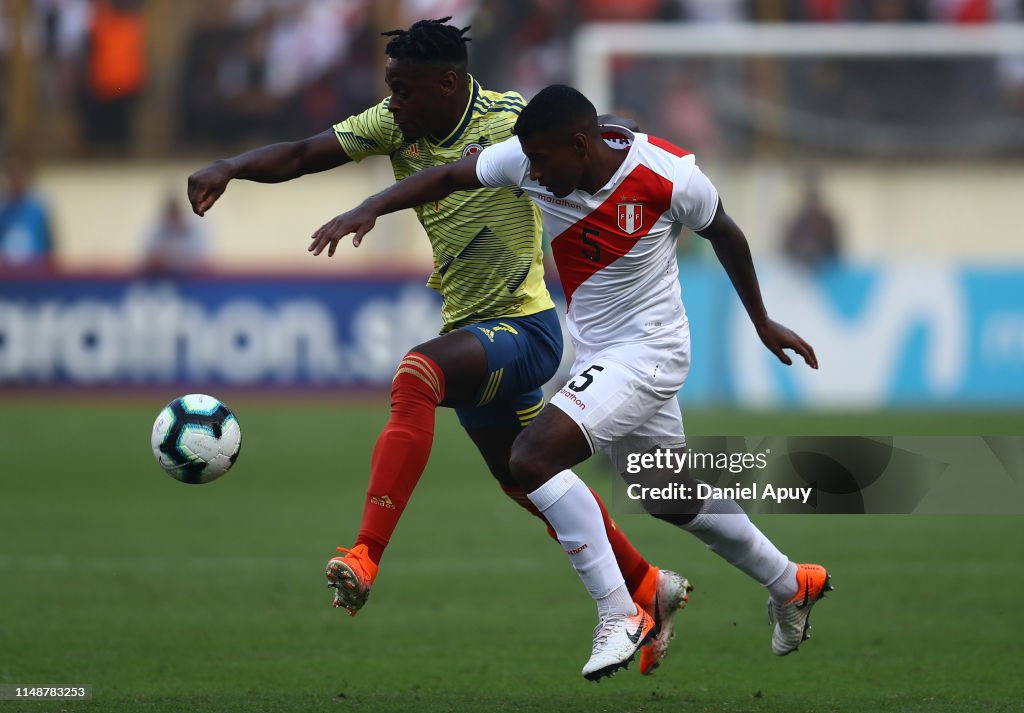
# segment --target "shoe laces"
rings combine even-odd
[[[337,547],[337,551],[348,558],[364,563],[372,562],[365,545],[355,545],[353,548]]]
[[[768,612],[768,617],[769,623],[777,623],[784,628],[798,624],[802,622],[802,618],[803,608],[797,606],[793,601],[786,604],[777,604],[769,601]]]
[[[615,632],[616,625],[621,619],[623,615],[615,615],[614,614],[601,619],[594,630],[594,650],[607,643],[609,639]]]

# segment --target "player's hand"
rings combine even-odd
[[[311,243],[308,250],[315,255],[320,255],[324,248],[328,247],[328,257],[332,257],[335,253],[339,241],[349,234],[353,234],[352,242],[354,247],[358,247],[362,241],[363,236],[374,227],[377,216],[375,211],[363,204],[336,217],[322,226],[313,234]]]
[[[189,201],[195,214],[203,216],[224,192],[231,177],[227,167],[220,162],[215,162],[209,166],[194,173],[187,180],[187,193]]]
[[[757,333],[764,345],[783,363],[787,365],[792,365],[792,359],[785,353],[784,349],[790,349],[802,356],[806,364],[814,369],[818,369],[818,362],[812,347],[797,334],[785,326],[768,319],[764,324],[757,327]]]

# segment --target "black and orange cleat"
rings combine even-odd
[[[650,675],[667,655],[668,646],[675,635],[674,628],[674,615],[686,605],[693,587],[684,576],[669,570],[661,570],[653,566],[635,593],[635,598],[655,620],[658,628],[648,643],[641,648],[639,670],[642,675]]]
[[[779,656],[784,656],[797,650],[802,642],[810,637],[808,631],[810,627],[809,618],[810,612],[815,603],[825,597],[825,593],[833,589],[830,580],[830,576],[823,566],[812,564],[798,564],[796,575],[798,590],[794,596],[783,604],[778,604],[769,598],[768,605],[768,621],[775,624],[772,637],[772,652]]]

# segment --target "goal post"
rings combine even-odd
[[[834,25],[777,23],[589,23],[581,26],[572,39],[576,86],[603,112],[613,105],[611,63],[615,55],[650,57],[749,57],[914,58],[1024,56],[1024,23],[1007,23],[977,26],[846,23]]]

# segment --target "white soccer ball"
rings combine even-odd
[[[182,482],[190,484],[208,483],[220,477],[232,467],[240,451],[241,440],[239,424],[232,411],[224,404],[212,396],[201,394],[189,394],[173,400],[160,412],[153,426],[151,441],[153,452],[158,462],[169,475]]]

